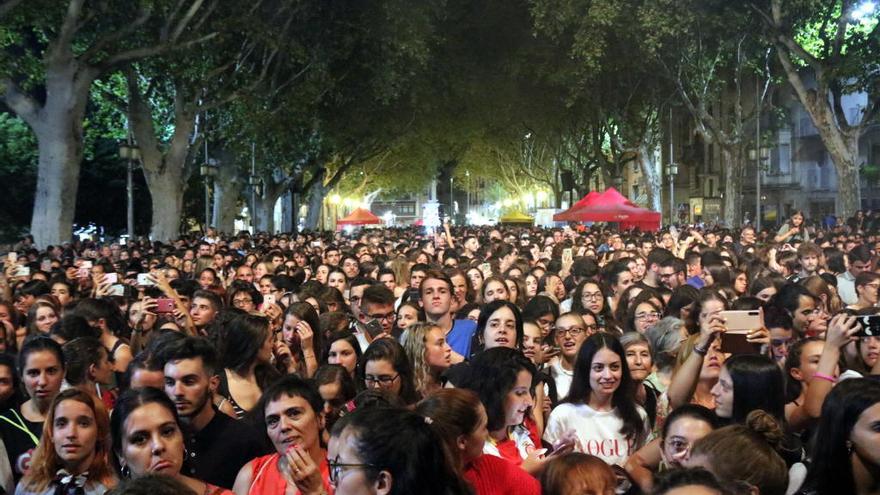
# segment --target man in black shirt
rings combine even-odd
[[[189,425],[193,434],[187,448],[187,463],[190,468],[188,475],[218,486],[231,489],[240,468],[252,459],[271,452],[257,430],[220,412],[213,404],[213,395],[219,384],[216,352],[208,341],[199,337],[189,337],[178,340],[158,353],[157,359],[164,363],[164,390],[174,403],[182,421]]]

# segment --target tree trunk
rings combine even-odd
[[[150,234],[151,240],[166,242],[179,238],[182,215],[183,195],[183,187],[182,168],[168,167],[162,172],[152,172],[145,166],[143,172],[152,200],[152,216]]]
[[[662,182],[659,169],[656,165],[654,150],[647,145],[643,144],[639,147],[638,154],[639,165],[642,173],[643,187],[647,195],[648,208],[657,212],[662,211],[661,201],[662,195]],[[670,220],[674,222],[675,218]]]
[[[723,221],[727,227],[739,227],[742,223],[742,187],[744,176],[744,172],[742,146],[735,144],[721,147],[724,169]]]
[[[286,189],[287,182],[281,173],[266,173],[263,178],[263,187],[262,194],[256,195],[255,228],[257,232],[265,232],[274,233],[275,229],[274,218],[274,211],[277,200]]]
[[[39,160],[36,192],[31,224],[31,232],[38,247],[66,242],[72,239],[72,230],[83,150],[83,122],[90,87],[98,72],[87,70],[78,70],[78,64],[75,58],[50,64],[46,70],[46,102],[37,114],[22,116],[34,131],[38,141]]]
[[[232,155],[225,150],[219,149],[215,151],[215,155],[219,160],[218,174],[214,177],[213,218],[213,226],[221,232],[229,234],[234,233],[234,223],[238,209],[238,204],[244,185],[244,180],[240,177],[239,170]]]
[[[174,131],[169,144],[165,147],[155,133],[152,109],[139,90],[135,73],[131,70],[127,75],[129,92],[128,111],[130,128],[140,149],[144,175],[152,200],[152,215],[150,235],[152,240],[166,242],[179,238],[185,184],[189,175],[186,165],[195,125],[195,113],[192,102],[188,102],[179,90],[174,94]]]
[[[323,205],[323,201],[330,188],[324,186],[321,180],[310,188],[309,194],[307,215],[304,226],[306,230],[315,230],[319,229],[319,224],[321,209]]]
[[[835,166],[837,179],[836,213],[844,219],[854,215],[857,210],[861,209],[861,194],[859,176],[859,169],[858,138],[854,132],[849,135],[845,136],[843,146],[831,146],[827,142],[828,151]]]
[[[293,193],[288,189],[284,194],[282,194],[280,199],[281,203],[281,223],[280,230],[283,232],[291,232],[293,229],[294,218]]]

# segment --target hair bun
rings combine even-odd
[[[774,417],[765,411],[761,410],[754,410],[748,414],[745,424],[747,428],[764,438],[773,448],[778,450],[781,445],[784,438],[784,433],[780,424]]]

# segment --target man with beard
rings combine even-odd
[[[190,471],[184,474],[231,490],[239,469],[252,459],[268,453],[271,449],[262,443],[260,434],[245,422],[238,421],[220,412],[213,402],[213,396],[220,382],[217,372],[224,372],[217,364],[216,351],[207,340],[197,337],[188,337],[177,340],[157,353],[156,359],[164,364],[164,391],[174,403],[181,420],[189,426],[193,434],[187,448]]]

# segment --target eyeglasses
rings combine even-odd
[[[396,316],[393,311],[386,314],[374,314],[366,315],[371,319],[378,320],[382,320],[392,322],[394,321]]]
[[[394,382],[399,376],[398,374],[392,376],[390,375],[381,375],[377,376],[371,375],[365,375],[364,380],[367,384],[379,384],[382,386],[388,386]]]
[[[691,447],[690,443],[682,439],[675,438],[667,440],[666,445],[674,454],[681,454],[689,450]]]
[[[253,299],[249,297],[247,298],[237,298],[232,301],[234,306],[245,305],[251,304],[253,303]]]
[[[654,319],[659,319],[661,315],[657,312],[642,312],[644,313],[639,313],[635,314],[635,319],[637,320]]]
[[[601,300],[603,296],[601,292],[589,293],[583,293],[582,295],[582,299],[589,300]]]
[[[659,277],[662,279],[669,278],[674,276],[680,273],[683,273],[680,271],[676,271],[671,273],[663,274],[664,273],[659,274]]]
[[[556,329],[557,335],[561,336],[565,336],[566,334],[570,334],[573,338],[581,335],[585,332],[585,328],[574,326],[569,328],[557,327]]]
[[[600,329],[599,325],[595,324],[587,324],[585,328],[586,330],[594,333]]]
[[[378,466],[372,464],[360,463],[338,463],[338,455],[337,458],[332,460],[327,458],[327,460],[329,471],[329,480],[334,486],[338,483],[339,477],[343,469],[362,469],[367,468],[374,469],[378,469]]]

